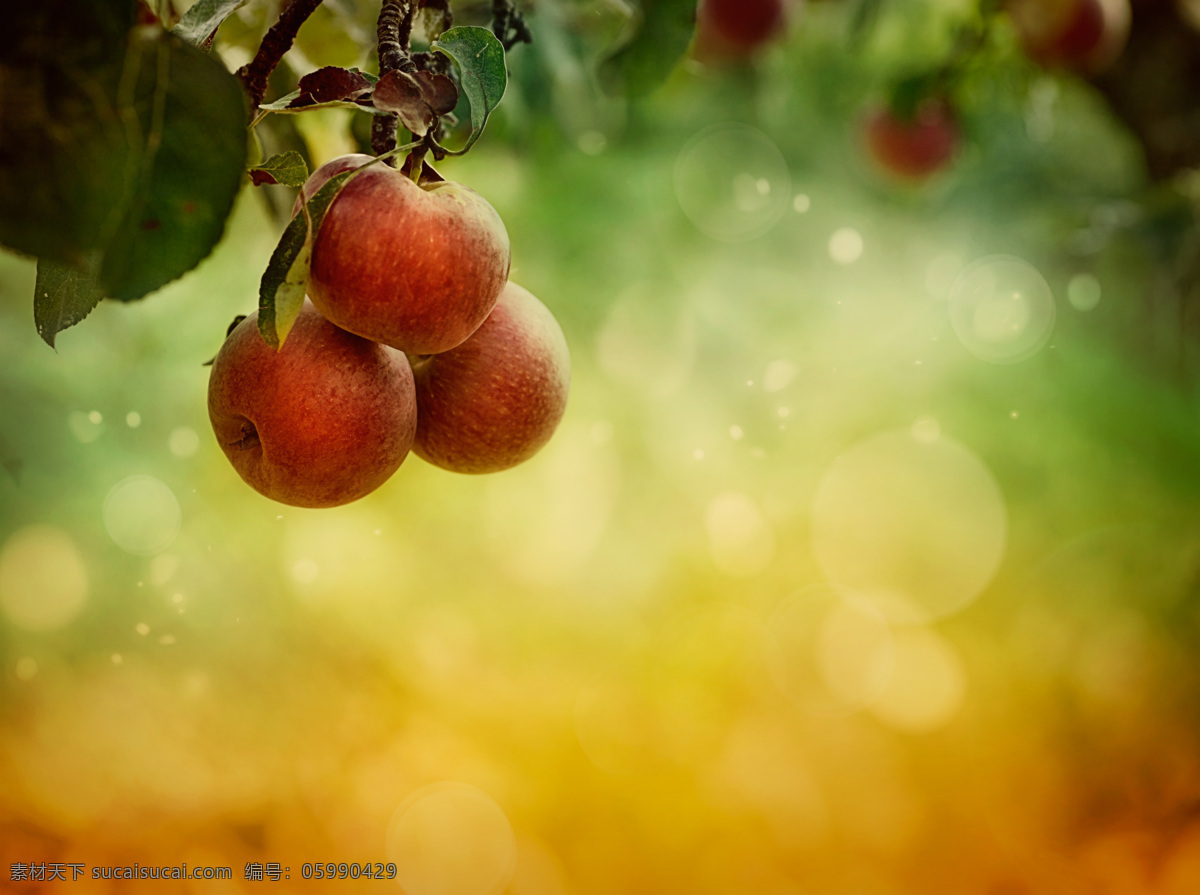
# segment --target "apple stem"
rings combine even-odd
[[[290,48],[300,27],[322,2],[322,0],[294,0],[280,15],[279,19],[267,32],[255,56],[250,62],[238,69],[236,73],[251,101],[252,109],[257,110],[265,95],[268,78]]]
[[[392,71],[401,71],[411,74],[418,70],[410,55],[411,32],[417,4],[414,0],[383,0],[377,24],[379,76],[382,77]],[[377,115],[372,122],[371,141],[372,150],[377,156],[390,151],[396,147],[399,120],[397,114]],[[387,163],[394,167],[394,163],[390,158]]]

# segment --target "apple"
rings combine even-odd
[[[256,312],[238,324],[227,337],[213,362],[208,391],[209,416],[218,442],[239,475],[258,492],[281,503],[302,507],[332,507],[355,501],[381,486],[399,467],[410,450],[415,434],[417,414],[413,373],[404,353],[348,333],[325,320],[307,300],[282,347],[276,352],[259,336]]]
[[[307,293],[318,310],[334,324],[357,335],[414,354],[437,354],[460,344],[486,319],[506,283],[510,264],[510,240],[501,218],[485,199],[465,186],[447,180],[418,184],[400,172],[380,162],[352,178],[329,207],[314,242]],[[365,165],[373,157],[361,154],[338,157],[315,170],[302,189],[300,200],[306,200],[335,174]]]
[[[1035,61],[1048,67],[1063,67],[1091,75],[1097,74],[1109,67],[1123,49],[1129,34],[1131,14],[1129,0],[1009,0],[1007,8],[1026,53]]]
[[[749,57],[783,35],[788,24],[788,0],[701,0],[696,15],[696,28],[694,54],[699,60],[710,61]]]
[[[509,282],[487,320],[461,345],[444,353],[413,359],[419,420],[413,451],[425,461],[454,472],[484,473],[505,470],[530,458],[551,438],[565,410],[570,382],[570,359],[566,341],[558,322],[544,304],[522,287]]]
[[[948,165],[956,153],[961,141],[961,134],[956,118],[947,102],[937,99],[927,99],[918,106],[915,115],[909,120],[905,120],[889,107],[878,108],[869,113],[863,125],[863,136],[866,148],[873,161],[888,174],[900,179],[915,182],[923,181]]]

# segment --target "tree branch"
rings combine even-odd
[[[390,72],[399,70],[411,74],[418,70],[410,55],[411,34],[417,6],[416,0],[383,0],[377,24],[379,74],[381,78]],[[397,144],[398,117],[393,114],[376,116],[372,122],[371,145],[374,155],[380,155],[395,148]],[[389,159],[387,163],[394,166],[394,159]]]
[[[532,35],[520,12],[516,10],[515,0],[493,0],[493,18],[492,31],[500,41],[507,53],[518,42],[532,43]]]
[[[255,57],[236,72],[255,109],[261,104],[267,87],[267,80],[291,46],[300,27],[320,4],[323,0],[294,0],[281,14],[278,21],[266,33]]]

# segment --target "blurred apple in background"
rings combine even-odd
[[[480,325],[492,309],[507,279],[510,262],[510,240],[501,218],[484,198],[463,185],[448,181],[418,183],[382,162],[359,174],[348,183],[328,209],[314,244],[310,269],[309,295],[317,309],[334,324],[358,335],[416,355],[438,353],[458,345]],[[359,154],[336,158],[317,169],[302,188],[301,197],[306,200],[334,175],[367,164],[373,157]]]
[[[488,473],[510,468],[532,457],[552,436],[565,410],[570,382],[570,357],[563,332],[551,312],[539,300],[522,287],[509,282],[488,319],[470,338],[453,350],[424,358],[412,358],[416,382],[418,424],[414,451],[425,460],[447,470],[466,473]]]
[[[1065,67],[1091,76],[1109,67],[1120,54],[1128,39],[1131,15],[1129,0],[1009,0],[1007,8],[1026,53],[1035,61],[1048,67]]]
[[[701,61],[712,62],[749,57],[783,36],[787,27],[794,0],[701,0],[696,13],[696,31],[693,55]]]
[[[949,165],[961,144],[961,132],[953,111],[945,100],[927,99],[919,104],[911,118],[905,118],[889,106],[877,108],[868,114],[863,126],[863,138],[868,153],[875,164],[889,176],[912,182],[923,181]]]
[[[416,424],[416,405],[412,370],[403,352],[355,336],[328,323],[307,300],[280,350],[269,347],[257,331],[257,313],[240,322],[228,336],[213,362],[208,393],[209,416],[219,444],[241,477],[263,495],[281,503],[304,507],[333,507],[359,499],[383,484],[400,466],[412,446]]]

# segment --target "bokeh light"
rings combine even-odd
[[[386,857],[397,865],[397,882],[408,895],[499,895],[508,884],[515,870],[517,851],[515,834],[503,810],[483,791],[466,783],[444,782],[424,787],[411,794],[396,810],[388,826],[386,841]]]
[[[814,553],[829,580],[855,589],[874,602],[890,620],[901,622],[928,621],[956,613],[972,602],[990,582],[1001,560],[1006,542],[1007,514],[1003,497],[991,472],[969,449],[943,434],[932,440],[916,438],[911,430],[893,430],[873,436],[845,450],[823,476],[814,498],[812,518]]]
[[[1087,312],[1096,308],[1100,302],[1102,295],[1102,288],[1098,279],[1090,273],[1080,273],[1072,277],[1068,283],[1067,290],[1068,300],[1072,307],[1081,312]]]
[[[828,245],[829,254],[832,260],[841,265],[848,265],[860,260],[864,250],[864,243],[861,233],[854,228],[847,227],[836,230],[831,236]]]
[[[831,585],[812,585],[801,590],[784,601],[772,614],[769,626],[773,649],[773,674],[779,688],[801,710],[818,715],[832,716],[850,714],[871,704],[883,690],[892,675],[894,647],[890,628],[880,611],[868,600],[848,588]]]
[[[726,492],[713,498],[705,510],[705,527],[709,541],[710,554],[716,566],[727,574],[735,576],[751,575],[764,569],[772,559],[775,549],[775,538],[771,527],[754,501],[746,495],[736,492]]]
[[[756,129],[742,124],[729,123],[714,125],[698,133],[681,150],[674,166],[674,185],[676,198],[687,217],[705,235],[724,242],[742,242],[762,236],[776,224],[793,202],[788,165],[781,152],[768,136]]]
[[[30,525],[17,531],[9,537],[0,553],[0,606],[11,623],[26,630],[43,631],[59,628],[73,620],[83,608],[89,592],[89,578],[87,568],[73,540],[67,532],[54,526]]]
[[[103,521],[108,534],[121,549],[133,554],[151,555],[162,551],[174,541],[181,529],[182,515],[180,505],[173,491],[159,479],[146,475],[134,475],[121,480],[110,489],[103,502]]]
[[[189,426],[179,426],[172,430],[168,439],[169,450],[175,456],[182,459],[188,458],[195,454],[199,447],[199,437],[197,432]]]
[[[950,316],[954,330],[965,347],[978,358],[995,363],[1014,363],[1028,359],[1044,347],[1052,334],[1056,315],[1056,307],[1052,291],[1039,271],[1023,259],[1012,256],[996,255],[978,259],[960,272],[951,289]]]
[[[948,641],[934,630],[920,627],[904,627],[894,632],[894,666],[887,684],[870,707],[871,714],[890,726],[909,733],[927,733],[948,723],[959,710],[965,698],[967,688],[966,673],[961,659]]]

